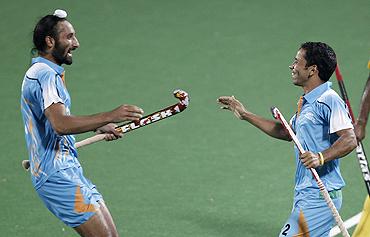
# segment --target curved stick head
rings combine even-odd
[[[189,97],[188,93],[180,89],[178,89],[173,92],[173,93],[176,98],[179,99],[181,104],[187,107],[189,104]]]
[[[278,114],[279,110],[275,107],[273,107],[275,106],[271,107],[271,111],[274,118],[277,119],[278,119]]]
[[[29,160],[23,160],[22,163],[22,167],[27,171],[28,171],[30,167],[30,163]]]

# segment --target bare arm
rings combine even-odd
[[[93,115],[83,116],[79,116],[67,115],[65,110],[65,106],[60,103],[50,105],[45,111],[45,116],[47,117],[56,133],[60,135],[73,134],[83,133],[89,131],[93,131],[107,124],[111,123],[127,121],[132,121],[140,119],[142,117],[143,111],[142,109],[136,106],[130,105],[122,105],[112,111],[100,113]]]
[[[291,139],[288,133],[285,129],[280,122],[273,120],[266,119],[262,117],[252,113],[250,111],[246,110],[242,103],[241,103],[233,96],[220,96],[217,101],[223,106],[220,108],[226,109],[232,111],[237,118],[247,121],[268,135],[278,139],[284,140],[291,141]]]
[[[355,123],[355,130],[356,136],[359,142],[365,138],[366,130],[366,126],[370,109],[370,73],[367,82],[365,86],[360,105],[359,114],[359,115]]]
[[[353,129],[346,129],[336,132],[339,137],[330,148],[321,152],[324,159],[324,163],[335,159],[339,157],[343,157],[350,153],[357,146],[356,137]],[[320,159],[319,155],[309,151],[308,151],[300,155],[300,158],[303,164],[308,168],[315,168],[320,166]]]

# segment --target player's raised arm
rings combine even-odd
[[[222,96],[217,99],[217,101],[221,106],[221,108],[232,111],[236,117],[242,120],[246,120],[247,121],[267,134],[275,138],[290,141],[291,139],[289,135],[286,131],[281,124],[273,120],[266,119],[251,112],[246,109],[243,104],[239,101],[233,96]]]

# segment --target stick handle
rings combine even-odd
[[[78,148],[88,145],[104,140],[105,134],[98,134],[94,136],[93,136],[75,143],[75,147]],[[27,171],[28,171],[30,167],[30,163],[29,160],[22,160],[22,167]]]
[[[99,134],[95,135],[86,139],[80,141],[75,143],[75,147],[78,148],[88,145],[104,140],[105,134]]]
[[[330,196],[328,192],[318,175],[315,169],[312,168],[310,169],[316,180],[321,193],[323,196],[332,213],[341,232],[344,237],[350,237],[350,236],[347,230],[344,225],[344,223]]]

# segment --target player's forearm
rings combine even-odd
[[[369,75],[363,94],[360,105],[359,115],[356,123],[364,127],[366,126],[370,109],[370,75]]]
[[[273,120],[266,119],[262,117],[247,111],[248,112],[243,112],[241,115],[241,119],[247,121],[265,133],[275,138],[290,141],[291,139],[289,135],[280,123]]]
[[[75,116],[67,114],[64,105],[60,103],[56,103],[48,107],[45,111],[45,115],[51,124],[56,133],[61,135],[74,134],[81,133],[94,130],[111,122],[135,121],[140,119],[142,117],[143,111],[142,109],[136,106],[132,105],[122,105],[111,111],[87,116]]]
[[[355,133],[354,134],[353,129],[347,129],[337,140],[330,148],[322,152],[325,162],[326,162],[330,161],[334,159],[343,157],[350,153],[353,149],[355,149],[357,145]]]
[[[95,115],[84,116],[80,116],[66,115],[61,117],[60,116],[58,120],[53,123],[53,127],[57,134],[61,135],[76,134],[82,133],[90,131],[93,131],[100,127],[112,122],[112,120],[110,117],[108,112],[104,112],[104,113],[95,114]]]

